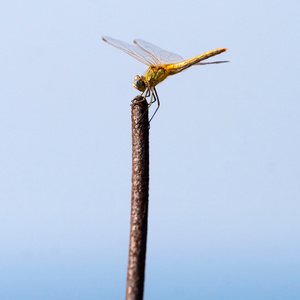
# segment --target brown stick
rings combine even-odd
[[[148,110],[145,114],[148,105],[146,101],[141,101],[143,97],[136,97],[132,102],[132,184],[131,207],[130,241],[129,250],[129,254],[127,274],[126,300],[143,300],[145,264],[146,253],[147,231],[148,207],[149,177],[149,137]]]

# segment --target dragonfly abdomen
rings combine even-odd
[[[202,61],[219,54],[226,51],[228,49],[226,48],[217,48],[219,49],[212,50],[210,51],[195,57],[191,59],[180,62],[179,63],[171,64],[166,65],[166,68],[170,70],[170,75],[172,75],[180,72]]]

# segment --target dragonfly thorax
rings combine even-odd
[[[137,89],[142,92],[144,92],[146,90],[147,86],[145,79],[145,76],[141,75],[143,76],[136,75],[134,78],[133,85],[133,87]]]

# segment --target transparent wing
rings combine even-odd
[[[138,47],[134,45],[130,45],[130,44],[108,37],[104,36],[106,37],[102,37],[103,41],[104,41],[113,46],[119,49],[138,60],[143,63],[149,66],[153,65],[157,65],[157,59],[147,52],[142,50]]]
[[[157,66],[166,64],[177,63],[185,60],[180,55],[164,50],[150,43],[140,39],[137,39],[133,41],[139,48],[140,49],[148,55],[155,61],[155,65]]]

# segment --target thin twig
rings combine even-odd
[[[149,177],[149,134],[148,111],[145,113],[147,109],[147,101],[143,101],[137,102],[143,98],[141,97],[136,97],[132,102],[132,184],[131,207],[130,241],[129,250],[129,254],[127,274],[126,300],[143,300],[145,264],[146,253],[147,231],[148,207]]]

